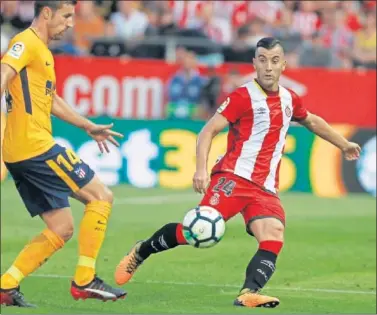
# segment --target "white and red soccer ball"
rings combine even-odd
[[[183,222],[183,233],[186,240],[189,244],[197,248],[207,248],[212,247],[218,243],[223,237],[225,233],[225,222],[221,214],[215,209],[211,207],[207,206],[199,206],[194,209],[190,210],[185,216]]]

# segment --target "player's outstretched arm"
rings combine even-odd
[[[347,160],[355,160],[359,158],[361,150],[360,146],[356,143],[350,142],[341,135],[336,131],[322,118],[316,115],[309,113],[307,117],[303,120],[299,121],[299,123],[320,137],[327,141],[331,143],[342,151],[344,155]]]
[[[91,124],[93,124],[91,121],[84,117],[80,115],[72,109],[72,107],[67,104],[62,98],[55,94],[54,96],[52,108],[52,114],[60,119],[65,121],[81,129],[86,130],[88,129]]]
[[[207,123],[203,128],[198,136],[197,142],[196,159],[196,171],[193,178],[193,187],[196,192],[201,193],[205,193],[209,180],[207,169],[207,165],[208,157],[210,150],[213,138],[221,131],[228,126],[229,122],[222,114],[216,113]]]
[[[92,122],[86,118],[80,115],[71,108],[62,98],[55,94],[54,97],[52,109],[52,114],[60,119],[65,121],[73,125],[86,131],[90,137],[92,137],[98,144],[100,150],[103,154],[104,151],[109,152],[109,149],[106,141],[108,141],[115,145],[119,147],[120,145],[114,138],[114,136],[122,138],[124,136],[119,133],[112,130],[113,124],[105,125],[98,125]]]
[[[1,72],[0,70],[1,75],[0,79],[1,87],[1,91],[0,98],[2,98],[8,84],[16,75],[17,73],[10,65],[3,63],[1,65]]]

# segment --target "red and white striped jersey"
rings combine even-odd
[[[184,1],[170,0],[169,2],[169,6],[172,11],[174,20],[178,26],[182,28],[186,28],[189,21],[195,18],[199,11],[203,1]]]
[[[235,0],[229,1],[215,1],[203,0],[179,1],[169,0],[169,6],[172,11],[174,19],[178,26],[183,28],[187,28],[190,22],[196,21],[198,15],[202,9],[203,5],[209,3],[213,4],[214,14],[214,18],[223,18],[227,20],[234,27],[239,27],[247,22],[248,14],[248,8],[247,3],[249,2],[244,0],[242,1]]]
[[[305,36],[310,36],[316,31],[317,31],[320,25],[320,20],[318,16],[315,12],[306,12],[298,11],[294,13],[293,12],[292,30],[299,32],[302,36],[307,37]]]
[[[228,138],[227,153],[217,162],[211,173],[224,172],[231,172],[256,184],[273,193],[277,193],[279,182],[279,170],[287,133],[291,120],[301,120],[306,118],[308,114],[297,94],[279,85],[279,92],[273,93],[265,92],[255,80],[249,82],[233,91],[218,110],[230,123]]]

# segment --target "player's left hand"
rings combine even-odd
[[[342,149],[345,159],[349,161],[356,160],[360,157],[361,150],[360,146],[356,143],[350,142],[348,142],[347,146]]]
[[[89,136],[93,138],[96,141],[101,152],[103,154],[105,150],[108,154],[110,151],[107,142],[108,141],[115,145],[117,148],[121,145],[115,140],[114,136],[115,137],[123,138],[123,135],[110,129],[113,127],[113,123],[106,125],[101,125],[93,124],[89,127],[86,130]]]

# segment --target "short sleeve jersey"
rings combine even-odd
[[[11,66],[17,73],[16,77],[8,84],[6,92],[7,113],[8,111],[3,147],[3,153],[4,161],[11,163],[29,159],[44,153],[50,149],[54,144],[54,140],[52,136],[51,115],[52,104],[56,85],[56,81],[53,56],[47,45],[39,38],[37,34],[31,27],[16,35],[11,41],[8,50],[2,58],[1,63]]]
[[[279,170],[287,133],[291,120],[297,121],[305,119],[308,113],[297,94],[290,90],[280,86],[279,92],[271,93],[264,91],[257,81],[251,81],[230,94],[223,104],[219,107],[218,112],[230,122],[227,151],[225,155],[213,168],[213,173],[220,172],[231,172],[253,182],[271,192],[277,193],[279,181]]]

